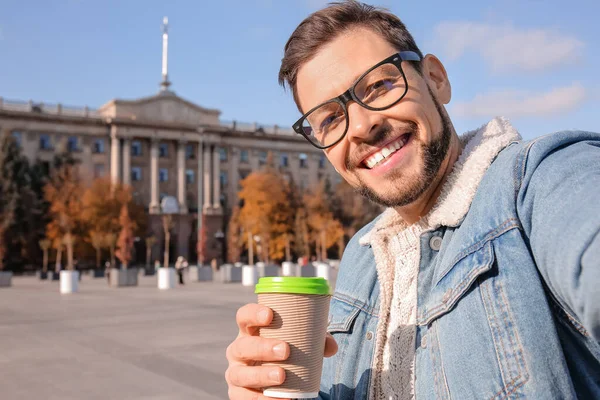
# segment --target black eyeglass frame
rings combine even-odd
[[[310,143],[318,149],[327,149],[337,144],[346,136],[349,126],[349,114],[347,109],[347,105],[350,101],[354,101],[361,106],[372,111],[382,111],[391,108],[402,100],[408,91],[408,83],[401,65],[402,61],[421,61],[421,57],[414,51],[402,51],[392,55],[373,66],[361,75],[352,85],[349,89],[340,95],[324,102],[314,107],[307,112],[297,121],[293,124],[292,128],[296,133],[301,135]],[[364,77],[377,68],[388,63],[395,65],[399,70],[403,78],[405,85],[405,90],[398,100],[391,104],[385,107],[372,107],[359,100],[355,93],[355,87]],[[344,111],[346,119],[346,127],[344,133],[332,144],[325,146],[320,145],[312,141],[302,128],[303,123],[312,112],[328,103],[338,103]]]

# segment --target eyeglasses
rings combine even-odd
[[[347,105],[350,101],[354,101],[366,109],[374,111],[382,111],[395,105],[405,96],[408,90],[408,84],[401,65],[402,61],[421,61],[420,55],[412,51],[402,51],[391,56],[376,64],[359,77],[355,83],[344,93],[313,108],[303,115],[293,126],[294,131],[304,136],[311,144],[320,149],[325,149],[333,146],[343,139],[348,130],[349,120]]]

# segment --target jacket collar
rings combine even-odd
[[[418,222],[423,228],[436,229],[441,226],[454,227],[460,225],[467,213],[480,183],[488,168],[499,153],[512,142],[521,140],[521,136],[508,120],[502,117],[497,117],[478,129],[466,133],[459,137],[463,149],[444,185],[436,203],[429,213]],[[374,235],[378,237],[396,234],[408,226],[393,208],[389,208],[384,211],[371,230],[359,239],[360,245],[370,245]]]

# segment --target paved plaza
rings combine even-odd
[[[109,288],[105,279],[83,276],[79,293],[61,296],[58,282],[40,281],[33,277],[14,277],[12,288],[0,288],[0,399],[19,399],[227,399],[227,388],[223,377],[226,366],[225,349],[236,335],[235,314],[239,305],[256,300],[253,289],[234,284],[192,282],[169,291],[158,291],[155,277],[140,277],[139,287]]]

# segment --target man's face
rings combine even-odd
[[[423,64],[423,77],[407,62],[403,62],[402,66],[408,82],[408,93],[398,104],[384,111],[370,111],[353,102],[348,104],[349,126],[345,138],[334,146],[325,150],[331,163],[347,182],[368,198],[380,204],[390,207],[401,207],[414,202],[432,185],[446,156],[452,133],[452,127],[444,110],[435,96],[445,102],[449,101],[450,94],[445,73],[437,60],[426,60]],[[346,91],[360,75],[374,65],[398,51],[382,37],[368,29],[360,28],[338,37],[321,49],[314,58],[300,68],[297,81],[297,97],[303,112]],[[430,73],[429,63],[433,65],[434,72]],[[386,156],[383,160],[379,154]]]

